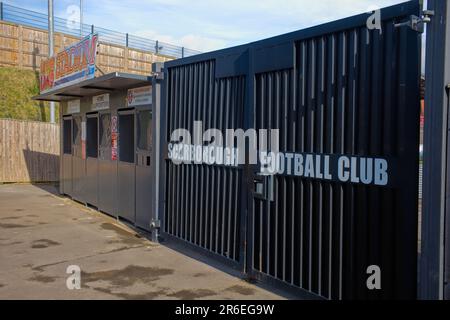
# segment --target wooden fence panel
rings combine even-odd
[[[48,38],[47,31],[30,27],[15,24],[3,21],[0,21],[0,66],[14,66],[27,69],[39,70],[41,61],[48,56]],[[149,75],[151,71],[151,65],[155,62],[166,62],[174,58],[140,50],[128,48],[124,46],[102,42],[100,36],[100,43],[98,52],[97,65],[99,69],[98,74],[114,72],[124,72],[145,75]],[[59,52],[69,45],[79,41],[79,38],[70,35],[59,33],[55,33],[55,45],[54,52]]]
[[[53,182],[59,180],[59,159],[60,155],[59,132],[59,125],[41,122],[25,121],[6,119],[0,119],[0,183],[29,182]]]

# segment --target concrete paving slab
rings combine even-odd
[[[58,195],[55,187],[47,185],[0,185],[0,299],[176,299],[180,300],[203,299],[255,300],[282,299],[289,297],[275,290],[271,291],[244,281],[212,266],[201,262],[162,245],[153,243],[141,235],[110,217]],[[68,290],[66,284],[68,266],[80,266],[82,286],[80,290]]]

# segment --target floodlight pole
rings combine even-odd
[[[83,35],[83,0],[80,0],[80,36],[82,39]]]
[[[48,49],[49,57],[52,57],[54,53],[54,15],[53,0],[48,0]],[[51,123],[55,123],[55,104],[54,102],[50,102],[50,121]]]

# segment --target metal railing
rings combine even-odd
[[[94,32],[98,33],[102,42],[114,44],[145,51],[177,58],[188,57],[202,52],[155,40],[151,40],[147,38],[111,30],[88,24],[83,24],[80,28],[80,23],[72,23],[70,20],[58,17],[54,17],[54,24],[55,32],[58,32],[78,37],[87,35]],[[45,30],[48,30],[48,18],[47,14],[40,13],[24,9],[1,2],[0,3],[0,20],[32,27]]]

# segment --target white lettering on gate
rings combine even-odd
[[[222,132],[217,129],[210,129],[204,132],[202,122],[195,122],[193,140],[189,131],[185,129],[178,129],[173,132],[168,147],[168,157],[174,164],[203,164],[236,167],[247,164],[260,166],[260,175],[283,175],[299,177],[310,179],[367,185],[386,186],[391,183],[389,176],[390,165],[386,159],[378,158],[341,155],[283,152],[279,152],[279,132],[275,130],[260,130],[258,134],[253,128],[244,132],[242,129],[234,130],[226,130],[226,139],[222,136]]]

